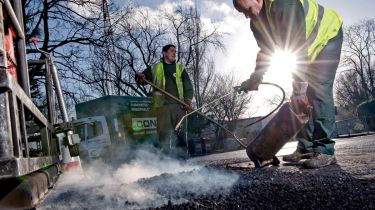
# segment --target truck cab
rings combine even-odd
[[[157,120],[155,114],[151,108],[152,104],[151,98],[147,97],[119,96],[105,96],[77,104],[76,111],[77,120],[74,121],[75,132],[80,136],[81,142],[79,146],[80,152],[80,157],[87,160],[95,158],[101,158],[106,159],[116,155],[121,156],[127,155],[127,150],[141,144],[153,142],[157,137]]]
[[[73,122],[74,124],[74,129],[75,133],[79,135],[81,141],[79,145],[80,155],[83,159],[88,158],[98,158],[107,155],[111,145],[110,134],[109,136],[109,131],[106,119],[104,116],[94,116],[92,117],[82,118],[77,120]]]

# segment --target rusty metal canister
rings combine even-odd
[[[291,103],[287,102],[280,109],[277,113],[257,136],[248,146],[246,150],[248,156],[254,163],[256,168],[260,168],[270,164],[274,165],[278,165],[280,163],[275,156],[278,151],[293,137],[300,131],[307,122],[309,117],[308,114],[298,114],[294,111]]]

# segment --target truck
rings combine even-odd
[[[81,140],[79,145],[80,157],[83,162],[99,158],[106,160],[113,158],[112,156],[118,154],[125,155],[129,152],[144,144],[155,144],[158,140],[157,129],[157,118],[152,109],[152,99],[148,97],[122,96],[106,96],[77,104],[75,107],[77,119],[73,121],[75,129]],[[214,140],[207,121],[197,114],[194,114],[188,117],[188,126],[187,130],[188,148],[190,155],[205,155],[213,150],[212,144]]]
[[[79,137],[73,133],[73,125],[68,118],[56,67],[49,53],[37,48],[37,42],[34,49],[30,50],[26,49],[23,21],[23,8],[20,0],[2,0],[0,4],[0,130],[0,184],[1,188],[0,199],[0,209],[33,209],[44,196],[54,185],[66,164],[80,161],[72,161],[72,156],[78,156]],[[45,88],[41,93],[45,93],[46,106],[40,107],[35,104],[30,93],[29,74],[28,67],[36,64],[43,69],[44,74]],[[27,55],[33,53],[38,54],[40,59],[28,60]],[[58,106],[62,119],[57,119],[56,101]]]
[[[151,144],[157,141],[157,119],[155,114],[152,109],[152,105],[151,98],[147,97],[123,96],[112,96],[110,95],[77,104],[75,107],[77,119],[73,121],[75,131],[79,136],[81,140],[79,145],[80,157],[84,160],[88,160],[98,158],[112,158],[109,156],[117,153],[113,151],[130,149],[140,144],[149,143]],[[124,153],[126,151],[117,151]]]

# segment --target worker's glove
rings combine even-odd
[[[241,86],[237,89],[239,93],[240,92],[242,91],[246,92],[256,90],[258,90],[258,88],[263,79],[263,75],[257,72],[253,72],[255,73],[252,73],[249,79],[241,83]]]
[[[146,84],[145,79],[146,78],[144,73],[141,73],[139,72],[135,74],[135,80],[138,84],[143,85],[145,85]]]
[[[183,106],[183,108],[184,110],[189,112],[192,111],[193,111],[192,102],[191,100],[186,100],[184,101],[186,105]]]
[[[308,98],[306,94],[308,86],[308,83],[306,82],[293,82],[293,93],[291,97],[291,102],[294,107],[298,109],[298,112],[308,113],[311,108],[311,107],[309,104]]]
[[[308,99],[306,95],[307,90],[308,86],[308,83],[306,82],[293,82],[293,93],[291,97],[291,101],[295,103],[303,105],[307,105],[308,103]]]

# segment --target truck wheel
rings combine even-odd
[[[77,144],[70,146],[69,144],[69,150],[70,154],[72,157],[79,156],[80,152],[79,153],[79,148],[78,144]]]

